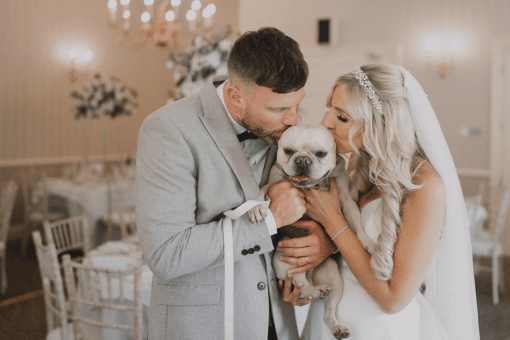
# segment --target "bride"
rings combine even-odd
[[[436,117],[423,89],[407,70],[393,65],[370,65],[355,69],[337,80],[328,99],[329,110],[322,124],[334,134],[339,154],[352,153],[348,163],[351,168],[361,150],[370,156],[369,168],[372,187],[360,196],[358,202],[365,232],[378,245],[372,255],[366,252],[362,244],[346,223],[340,208],[336,183],[332,180],[330,191],[306,190],[307,214],[322,225],[342,255],[341,270],[344,286],[343,297],[337,308],[337,318],[350,332],[350,339],[407,339],[445,339],[456,340],[479,339],[477,312],[468,225],[462,193],[453,161]],[[302,339],[335,339],[323,321],[324,309],[323,300],[312,301]],[[304,303],[290,298],[290,289],[283,289],[283,299],[300,306]],[[297,246],[294,240],[283,241],[280,245],[283,252]],[[285,261],[292,264],[303,263],[286,256]],[[424,295],[418,290],[424,281],[426,289]]]

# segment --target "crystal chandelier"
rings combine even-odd
[[[130,0],[108,0],[109,23],[112,33],[115,35],[117,43],[130,47],[137,47],[146,45],[151,46],[175,48],[183,37],[183,27],[182,22],[186,22],[185,31],[190,35],[205,34],[211,31],[213,23],[213,16],[216,11],[215,5],[211,3],[203,7],[200,0],[192,0],[188,6],[181,3],[181,0],[162,0],[154,16],[155,0],[143,0],[145,10],[140,15],[140,25],[139,34],[133,38],[131,35],[132,14],[130,10]]]

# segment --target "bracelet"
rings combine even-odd
[[[341,230],[332,238],[330,239],[333,240],[341,233],[347,228],[348,228],[348,225]]]

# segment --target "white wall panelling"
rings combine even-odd
[[[334,83],[339,76],[350,71],[355,67],[366,64],[376,62],[399,63],[398,49],[398,44],[354,44],[335,48],[327,47],[323,48],[319,47],[305,47],[301,49],[309,67],[309,77],[305,87],[305,96],[300,106],[303,111],[302,116],[302,123],[313,125],[321,122],[327,110],[326,105],[327,95],[331,90]],[[334,69],[330,66],[334,64]]]

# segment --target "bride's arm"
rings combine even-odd
[[[394,251],[394,266],[391,281],[379,281],[374,277],[370,264],[370,254],[365,251],[356,235],[348,227],[333,240],[358,281],[370,295],[386,313],[395,313],[403,309],[413,298],[423,281],[431,262],[440,237],[445,215],[446,205],[445,189],[441,178],[431,169],[422,172],[417,180],[417,185],[425,180],[425,186],[409,194],[402,203],[402,225],[399,231]],[[332,181],[333,190],[328,193],[311,190],[306,193],[308,204],[307,214],[322,224],[331,238],[347,225],[340,209],[338,201],[334,199],[336,187]]]

